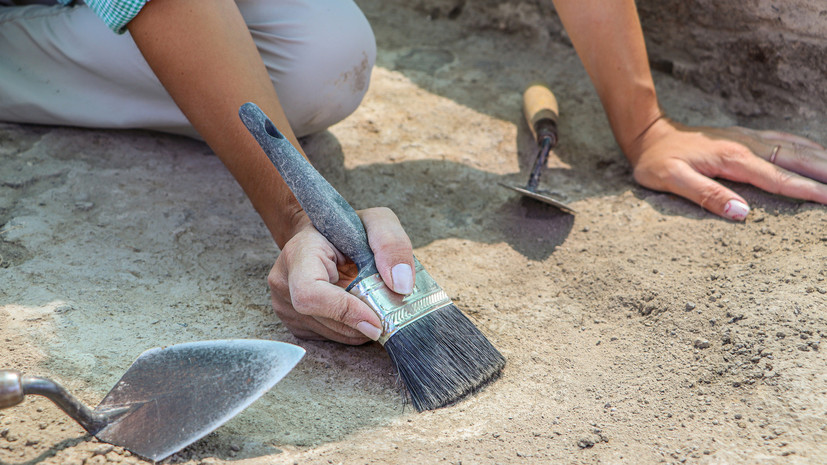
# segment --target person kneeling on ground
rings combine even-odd
[[[274,311],[296,337],[323,338],[353,345],[379,338],[382,325],[373,310],[342,289],[353,277],[346,259],[315,230],[278,173],[236,115],[243,102],[255,101],[301,152],[297,137],[323,130],[355,111],[367,89],[376,52],[372,30],[360,9],[350,0],[300,0],[289,2],[257,0],[88,0],[84,6],[19,5],[23,3],[51,3],[44,0],[0,0],[0,121],[105,128],[143,128],[203,138],[234,176],[263,220],[281,251],[268,277]],[[827,153],[819,144],[790,134],[735,128],[686,127],[666,118],[658,103],[634,0],[555,0],[557,10],[606,110],[615,138],[634,169],[634,178],[644,187],[678,194],[727,219],[744,220],[750,209],[743,198],[712,179],[718,177],[751,184],[773,193],[827,204]],[[409,294],[414,286],[412,245],[393,212],[383,207],[360,211],[383,280],[396,292]]]

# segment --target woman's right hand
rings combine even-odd
[[[296,232],[283,248],[268,277],[274,311],[289,330],[297,337],[304,339],[328,339],[342,343],[355,345],[378,339],[382,331],[382,324],[376,313],[366,304],[343,289],[356,277],[357,268],[314,228],[303,212],[297,222]],[[412,292],[414,282],[412,245],[395,214],[387,208],[373,208],[358,212],[366,230],[379,272],[388,287],[401,294]]]

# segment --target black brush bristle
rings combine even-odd
[[[451,304],[414,321],[393,334],[383,345],[398,371],[411,396],[412,402],[417,411],[432,410],[451,404],[474,392],[496,377],[505,365],[505,359],[478,329],[455,305]]]

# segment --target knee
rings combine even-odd
[[[282,105],[295,133],[300,136],[320,131],[340,121],[355,111],[367,91],[376,54],[375,38],[367,20],[357,6],[350,1],[332,0],[309,0],[305,2],[268,2],[273,20],[249,25],[270,74]],[[287,16],[284,8],[292,9]],[[283,3],[290,3],[290,7],[283,7]]]

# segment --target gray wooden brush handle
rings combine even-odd
[[[355,211],[347,202],[278,130],[272,122],[256,104],[246,103],[239,109],[239,116],[276,168],[318,231],[340,251],[357,265],[360,275],[351,286],[363,278],[377,273],[373,252],[370,248],[364,226]]]

